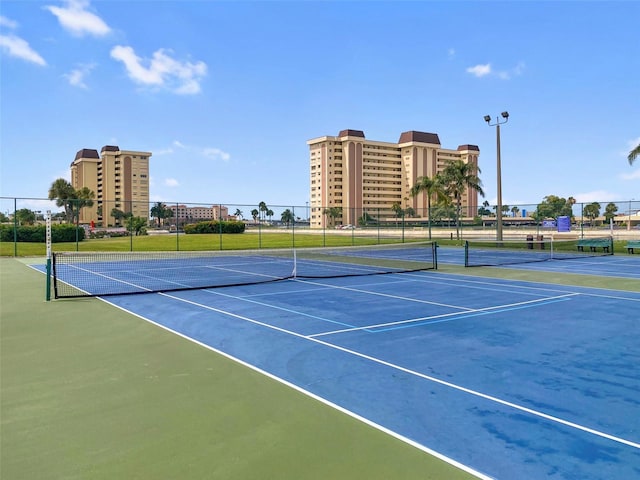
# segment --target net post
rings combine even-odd
[[[438,268],[438,263],[437,254],[438,244],[437,242],[433,242],[432,245],[433,253],[434,265],[434,269],[437,270]]]
[[[293,270],[291,276],[293,279],[297,278],[297,252],[295,248],[293,248]]]
[[[610,245],[610,249],[611,255],[614,255],[614,241],[613,236],[609,236]]]
[[[46,301],[51,301],[51,212],[47,210],[46,217]]]
[[[464,253],[465,263],[465,267],[468,267],[469,265],[469,241],[467,240],[465,240],[464,247]]]

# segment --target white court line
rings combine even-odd
[[[464,316],[481,312],[489,312],[493,310],[516,307],[524,305],[551,301],[581,295],[577,293],[551,297],[508,304],[507,304],[476,309],[466,312],[454,312],[399,321],[352,328],[308,335],[308,337],[317,337],[355,331],[372,329],[390,326],[394,326],[427,320],[439,319],[442,318],[460,316],[460,315]]]
[[[309,397],[380,431],[407,444],[439,459],[463,471],[472,475],[481,480],[495,480],[495,479],[430,448],[383,426],[341,406],[311,392],[301,387],[226,352],[199,341],[193,338],[134,312],[128,310],[103,298],[99,299],[112,306],[180,337],[184,339],[216,353],[241,365],[261,374]],[[171,298],[180,299],[166,294],[160,294]]]
[[[526,407],[474,390],[424,374],[350,349],[329,343],[319,339],[307,336],[237,314],[164,293],[161,295],[208,310],[255,324],[270,329],[341,351],[372,362],[389,367],[420,378],[475,396],[557,423],[603,438],[635,448],[640,450],[640,444],[626,439],[609,434]]]
[[[77,265],[67,264],[67,266],[83,271],[87,273],[101,277],[120,283],[140,289],[151,293],[151,290],[136,284],[115,278],[108,275],[93,271],[76,266]]]
[[[437,284],[437,285],[444,284],[449,281],[454,282],[453,286],[464,286],[468,288],[483,289],[487,289],[485,288],[467,284],[474,284],[495,286],[529,290],[538,290],[547,292],[562,293],[576,293],[576,290],[583,290],[578,292],[582,295],[603,298],[609,298],[619,300],[640,301],[640,299],[605,294],[591,293],[585,290],[598,290],[618,292],[625,292],[636,296],[640,292],[598,287],[555,284],[529,280],[523,280],[503,279],[505,282],[516,283],[522,282],[546,285],[550,287],[546,287],[523,285],[506,285],[503,283],[495,282],[496,279],[492,277],[472,277],[475,279],[482,279],[486,281],[476,280],[469,280],[465,278],[448,278],[444,281],[432,280],[417,280],[421,282]],[[444,273],[438,273],[435,275],[445,275],[449,277],[456,277],[456,274]],[[420,277],[421,276],[412,273],[402,274]],[[575,290],[569,290],[568,287],[574,286]],[[517,293],[514,291],[506,290],[506,292]],[[564,288],[551,288],[553,287],[566,287]]]
[[[302,279],[298,279],[294,280],[307,284],[316,285],[323,287],[328,287],[332,289],[346,290],[361,293],[395,299],[424,304],[440,306],[457,309],[465,311],[473,311],[473,308],[464,307],[442,303],[418,299],[396,295],[386,294],[378,292],[369,291],[351,287],[333,285],[329,285],[313,281]]]

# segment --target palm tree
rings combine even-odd
[[[410,194],[413,198],[422,192],[425,193],[427,204],[427,210],[429,234],[429,239],[431,239],[431,201],[433,196],[435,195],[438,202],[444,201],[446,198],[444,187],[439,176],[437,176],[433,179],[427,176],[418,177],[418,181],[410,190]]]
[[[52,184],[48,193],[48,198],[51,200],[56,200],[56,205],[59,207],[64,207],[66,221],[71,222],[73,218],[74,210],[73,212],[74,201],[76,197],[74,188],[65,178],[57,178]]]
[[[274,214],[273,210],[269,209],[267,209],[266,214],[267,218],[268,216],[269,218],[270,223]]]
[[[511,209],[511,214],[512,212],[513,217],[516,217],[520,210],[517,206],[513,206]]]
[[[323,214],[327,215],[332,219],[334,224],[335,224],[335,219],[341,216],[342,214],[342,208],[340,207],[329,207],[331,208],[326,208],[323,210]]]
[[[259,211],[261,215],[262,220],[263,219],[265,218],[265,214],[268,210],[268,208],[265,202],[263,201],[261,201],[258,206]]]
[[[157,219],[157,226],[161,228],[162,219],[168,218],[167,211],[168,209],[165,204],[161,202],[157,202],[150,210],[151,217]]]
[[[75,195],[76,199],[75,203],[76,207],[76,214],[79,218],[80,209],[84,207],[92,207],[94,203],[95,193],[86,186],[80,189],[75,191]]]
[[[397,226],[397,219],[403,214],[403,210],[399,202],[395,202],[392,206],[391,208],[394,213],[395,213],[396,219],[396,228]]]
[[[627,158],[630,165],[633,165],[636,159],[640,154],[640,144],[639,144],[633,149],[632,149]]]
[[[235,213],[234,214],[235,217],[241,219],[243,218],[243,213],[240,209],[236,209]]]
[[[251,214],[254,221],[254,223],[256,223],[259,217],[259,210],[257,209],[252,209]]]
[[[290,209],[287,209],[282,212],[281,217],[281,221],[286,224],[287,228],[288,227],[290,222],[291,224],[294,220],[294,216]]]
[[[482,188],[482,184],[477,174],[481,171],[475,164],[467,163],[462,160],[453,160],[446,165],[442,173],[442,183],[447,194],[451,199],[455,200],[456,206],[456,237],[460,240],[460,222],[462,203],[462,196],[469,190],[474,190],[484,197],[484,192]]]

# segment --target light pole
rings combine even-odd
[[[503,241],[502,226],[502,198],[501,175],[501,162],[500,139],[500,125],[506,123],[509,117],[509,113],[505,111],[500,114],[504,120],[501,122],[499,117],[496,118],[496,122],[492,124],[490,115],[485,115],[484,119],[489,126],[496,126],[497,150],[497,195],[496,224],[497,228],[496,237],[497,241]]]

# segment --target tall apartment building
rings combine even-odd
[[[114,208],[126,213],[145,218],[149,218],[149,159],[153,153],[149,152],[122,150],[117,146],[108,145],[101,148],[100,156],[95,149],[83,149],[77,152],[75,159],[71,164],[71,184],[76,189],[87,187],[95,193],[95,199],[93,207],[84,207],[80,213],[80,222],[85,223],[93,222],[100,226],[111,226],[118,225],[118,221],[110,214]]]
[[[476,145],[460,145],[456,150],[442,149],[438,134],[415,131],[402,132],[397,143],[384,142],[366,139],[363,130],[341,130],[337,136],[325,136],[312,139],[307,142],[310,149],[310,188],[311,228],[325,228],[330,221],[324,211],[333,207],[340,207],[342,216],[335,219],[337,223],[357,225],[364,213],[390,219],[394,217],[393,204],[401,205],[402,210],[411,207],[418,217],[427,217],[427,199],[425,193],[411,198],[410,190],[422,176],[433,177],[444,169],[448,161],[458,159],[478,165],[479,149]],[[478,208],[477,191],[470,190],[462,198],[463,215],[472,215]]]

